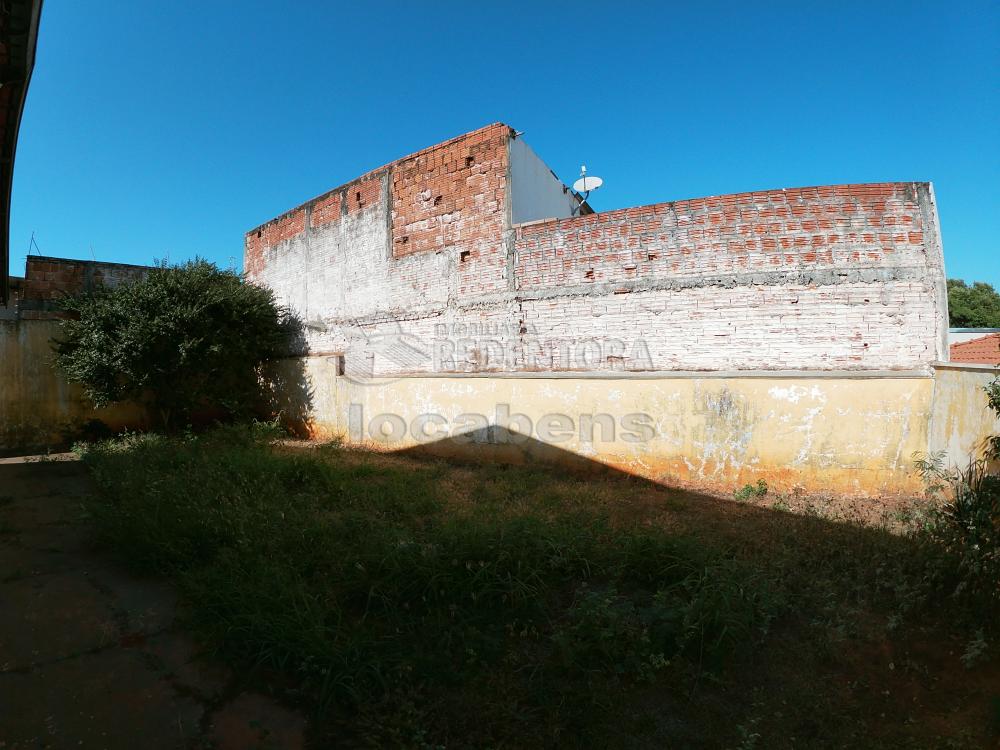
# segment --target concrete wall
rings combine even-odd
[[[726,492],[762,477],[774,489],[871,495],[916,493],[922,488],[912,469],[912,453],[927,449],[933,385],[931,377],[845,376],[818,373],[789,376],[759,374],[594,377],[583,375],[435,376],[366,381],[337,375],[332,358],[310,357],[302,360],[312,400],[311,434],[318,438],[342,437],[349,442],[394,451],[422,447],[433,452],[489,460],[521,462],[537,460],[578,465],[581,458],[667,484],[687,484]],[[510,446],[503,429],[523,430],[527,424],[509,413],[528,417],[531,440]],[[603,431],[603,416],[609,416],[613,434]],[[390,433],[404,425],[406,433]]]
[[[93,408],[78,386],[71,385],[57,375],[53,367],[50,341],[58,332],[58,320],[0,320],[0,453],[29,452],[64,446],[78,435],[81,428],[91,420],[100,420],[113,429],[142,426],[145,422],[143,413],[136,407],[117,407],[98,410]]]
[[[512,222],[516,224],[547,219],[572,218],[580,203],[576,196],[538,156],[522,137],[509,140],[512,208],[511,212]]]
[[[149,267],[39,256],[28,256],[24,278],[16,280],[8,306],[0,312],[0,454],[21,453],[63,447],[80,435],[80,429],[93,420],[99,420],[114,430],[143,427],[147,422],[144,412],[136,406],[122,406],[99,410],[93,408],[79,387],[69,384],[55,371],[50,340],[58,335],[59,298],[64,295],[105,286],[112,286],[141,278],[149,272]]]
[[[1000,434],[1000,420],[987,408],[987,397],[982,389],[1000,374],[1000,368],[986,365],[976,365],[952,363],[935,363],[935,369],[933,410],[930,421],[928,452],[944,451],[947,465],[965,467],[971,458],[981,458],[986,437]]]

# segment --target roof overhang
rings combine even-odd
[[[28,88],[34,64],[42,0],[6,0],[0,7],[0,212],[0,305],[6,305],[9,296],[10,230],[10,209],[14,163],[18,134]]]

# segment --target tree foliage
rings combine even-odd
[[[947,283],[950,319],[951,327],[974,328],[1000,328],[1000,294],[989,284],[982,282],[975,282],[970,286],[960,279],[949,279]]]
[[[63,298],[61,306],[70,316],[61,323],[60,338],[53,341],[57,365],[70,381],[81,383],[97,407],[126,400],[146,404],[166,429],[186,424],[192,414],[199,411],[232,417],[248,416],[266,397],[260,371],[263,362],[288,354],[297,328],[288,312],[277,304],[271,291],[248,282],[237,272],[220,270],[212,263],[199,259],[177,266],[157,265],[145,279]]]

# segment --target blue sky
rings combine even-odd
[[[46,0],[35,68],[17,152],[11,223],[12,274],[21,275],[32,231],[42,254],[136,263],[204,256],[224,266],[241,264],[243,232],[300,202],[407,153],[496,120],[512,124],[563,179],[570,182],[583,162],[607,184],[592,200],[597,210],[747,190],[852,182],[928,180],[935,182],[949,276],[1000,284],[1000,250],[994,225],[1000,218],[1000,4],[995,2],[687,3],[381,3],[168,2],[92,3]]]

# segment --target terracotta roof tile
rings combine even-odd
[[[955,362],[960,362],[982,364],[995,364],[1000,365],[1000,333],[994,333],[973,340],[951,344],[950,349],[950,361]]]

